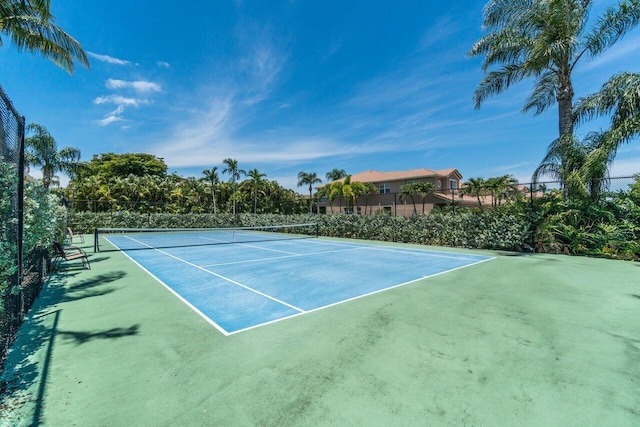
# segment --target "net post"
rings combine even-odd
[[[99,235],[98,230],[96,227],[94,230],[94,253],[100,252],[99,251],[99,245],[98,241]]]

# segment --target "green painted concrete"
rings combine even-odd
[[[0,418],[1,425],[94,426],[172,426],[179,425],[246,426],[390,425],[473,426],[623,426],[640,425],[640,264],[627,262],[562,256],[496,254],[498,259],[310,314],[225,337],[119,252],[91,254],[92,271],[82,270],[67,262],[63,271],[53,275],[24,326],[9,357],[5,378],[9,384]]]

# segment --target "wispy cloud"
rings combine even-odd
[[[119,115],[124,112],[124,107],[121,105],[116,108],[116,109],[105,115],[103,119],[95,122],[101,126],[107,126],[111,124],[117,122],[121,122],[125,120],[121,117]]]
[[[161,87],[159,84],[152,82],[140,80],[134,81],[129,81],[114,79],[108,79],[106,83],[106,87],[110,89],[132,89],[139,93],[144,93],[161,92]]]
[[[118,95],[110,95],[106,96],[101,96],[94,99],[94,104],[98,105],[105,104],[114,104],[124,106],[132,106],[137,107],[140,105],[145,105],[149,104],[149,101],[145,99],[141,99],[129,98]]]
[[[246,104],[251,105],[259,103],[267,98],[277,83],[278,77],[282,71],[287,61],[287,55],[283,49],[283,43],[278,40],[271,27],[248,23],[244,23],[236,29],[236,35],[244,53],[236,64],[237,71],[240,77],[239,88]]]
[[[93,58],[101,62],[103,62],[116,65],[129,65],[133,64],[130,61],[126,60],[120,59],[106,55],[94,53],[89,51],[87,54],[88,56]]]
[[[157,61],[156,63],[159,67],[164,68],[171,68],[171,66],[168,62],[164,61]]]

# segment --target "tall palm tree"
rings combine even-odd
[[[328,182],[332,182],[346,177],[347,175],[346,170],[342,169],[335,168],[329,172],[326,173],[326,178]]]
[[[204,176],[203,180],[210,184],[211,188],[211,192],[213,204],[213,213],[215,214],[217,213],[216,200],[216,187],[219,183],[219,179],[217,171],[218,167],[214,165],[210,170],[206,169],[202,171]]]
[[[246,176],[246,171],[238,168],[238,161],[231,158],[227,158],[222,161],[227,166],[222,172],[226,174],[230,175],[230,182],[232,183],[233,191],[232,199],[233,207],[233,214],[236,215],[236,199],[235,195],[237,183],[241,176]]]
[[[250,179],[250,181],[253,185],[253,213],[256,214],[257,212],[257,199],[258,189],[260,185],[264,182],[263,177],[266,177],[266,174],[262,173],[256,168],[254,168],[247,173],[247,175]]]
[[[54,24],[55,19],[50,10],[50,0],[0,0],[0,34],[8,36],[19,51],[25,50],[35,53],[39,53],[70,73],[74,71],[74,61],[78,62],[89,69],[89,61],[80,44],[62,29]],[[4,43],[0,37],[0,47]]]
[[[300,187],[308,184],[309,196],[309,213],[312,213],[313,200],[312,197],[313,185],[322,182],[315,172],[308,173],[303,171],[298,173],[298,181],[297,186]]]
[[[44,187],[48,189],[55,177],[56,172],[72,172],[76,170],[76,164],[79,162],[81,154],[79,149],[74,147],[66,147],[58,151],[55,139],[49,133],[45,127],[38,124],[32,123],[27,126],[27,132],[33,132],[33,135],[25,139],[25,164],[41,167]]]
[[[574,126],[573,105],[574,90],[572,80],[573,71],[582,58],[592,58],[598,56],[614,44],[640,21],[640,3],[636,0],[621,0],[616,7],[610,7],[592,25],[588,26],[589,11],[594,3],[590,0],[551,0],[543,1],[521,0],[491,0],[485,5],[483,26],[490,32],[476,42],[469,54],[473,56],[484,56],[482,67],[486,74],[474,93],[475,108],[479,108],[488,97],[503,92],[512,85],[528,78],[535,78],[534,88],[524,106],[523,111],[533,111],[537,116],[557,101],[558,109],[559,142],[571,141],[564,135],[573,135]],[[497,70],[486,72],[493,65],[501,66]],[[569,159],[560,158],[561,162]]]

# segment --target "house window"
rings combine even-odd
[[[379,184],[379,194],[389,194],[390,192],[390,183],[381,183],[383,184]]]
[[[458,181],[453,179],[449,181],[450,185],[450,189],[457,189],[458,187]]]

